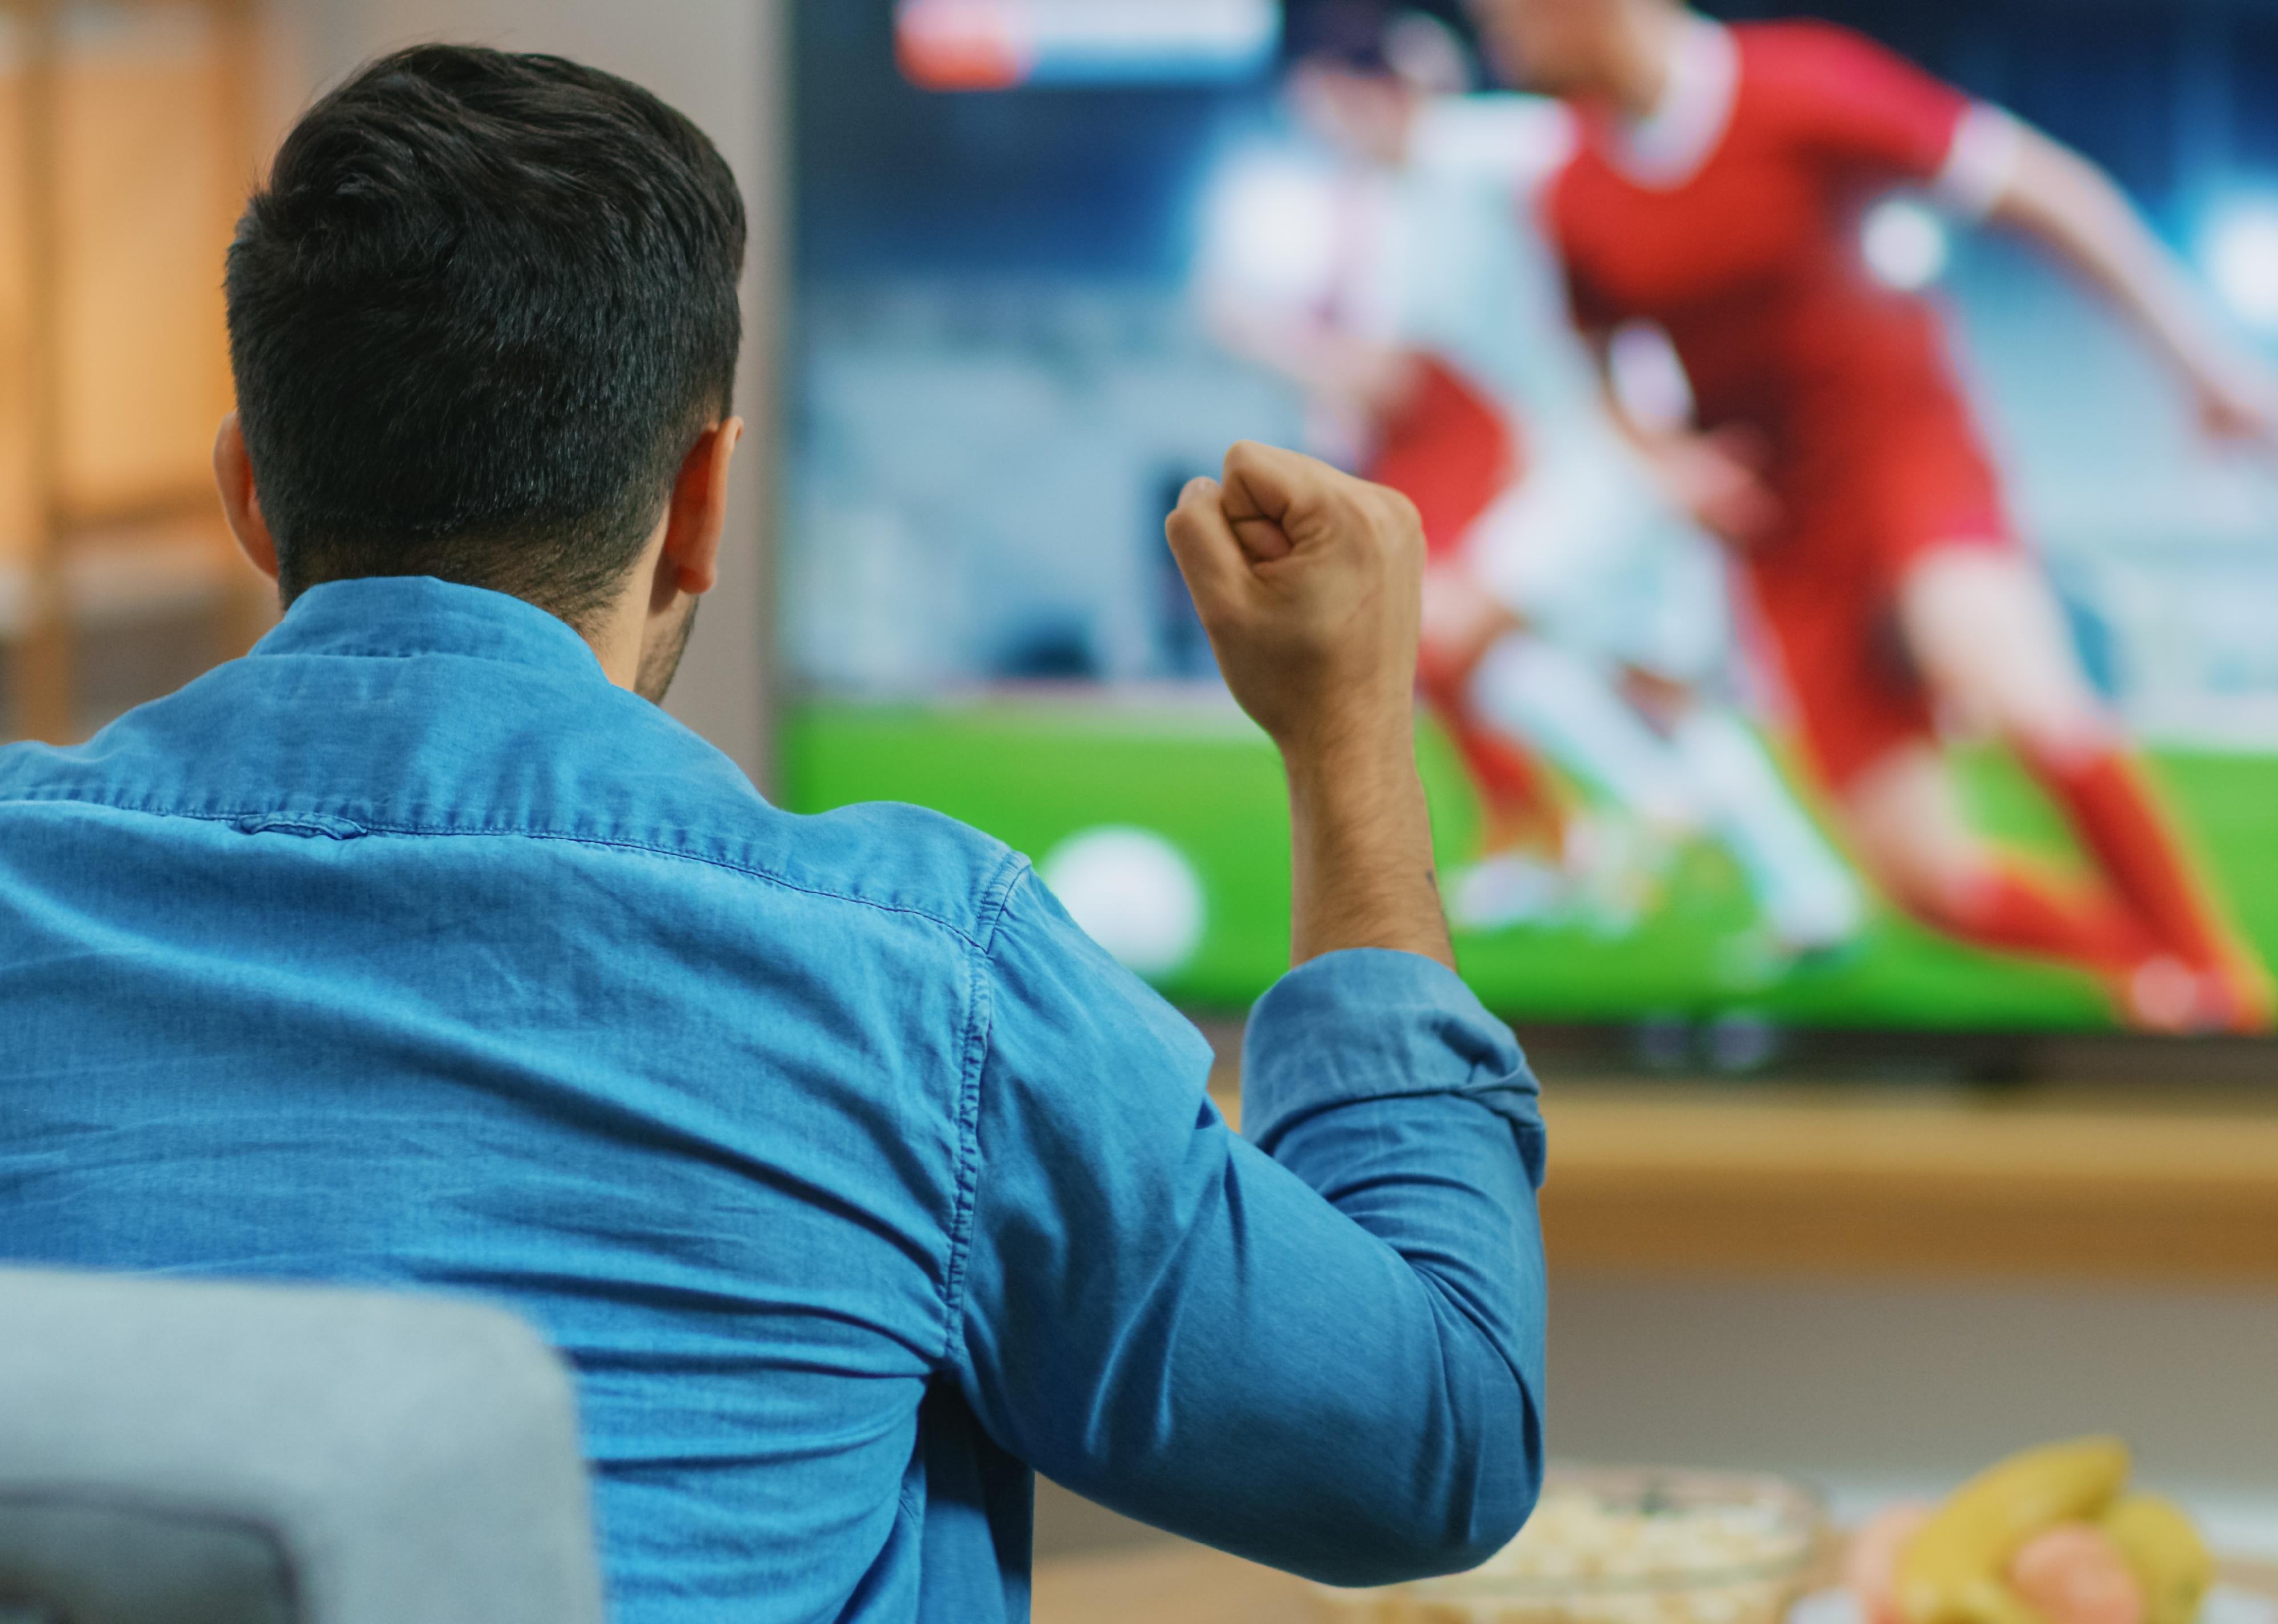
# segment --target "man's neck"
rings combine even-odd
[[[646,617],[630,619],[613,613],[608,619],[592,626],[577,628],[596,655],[607,678],[615,686],[631,690],[635,687],[641,663],[643,647],[642,630]]]
[[[638,692],[645,658],[658,625],[654,605],[663,540],[661,527],[611,601],[577,628],[592,649],[607,677],[615,686]]]

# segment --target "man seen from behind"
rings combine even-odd
[[[730,172],[693,125],[638,88],[562,59],[427,45],[377,62],[314,107],[285,143],[230,252],[229,313],[240,407],[216,446],[224,506],[245,551],[279,581],[286,617],[256,650],[72,747],[0,749],[0,1254],[50,1266],[354,1283],[476,1295],[525,1314],[575,1363],[615,1616],[628,1623],[1025,1619],[1033,1468],[1162,1528],[1335,1583],[1368,1584],[1473,1565],[1510,1537],[1533,1503],[1541,1459],[1540,1125],[1523,1058],[1451,972],[1412,748],[1421,540],[1405,502],[1290,454],[1246,446],[1186,493],[1170,532],[1231,686],[1287,762],[1296,842],[1295,968],[1251,1019],[1242,1138],[1204,1092],[1211,1053],[1194,1030],[1082,936],[1017,854],[948,820],[900,806],[791,817],[658,707],[715,566],[740,423],[731,413],[745,218]]]

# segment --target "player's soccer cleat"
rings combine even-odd
[[[1505,852],[1487,858],[1452,875],[1449,895],[1449,922],[1460,930],[1487,933],[1532,924],[1547,924],[1563,917],[1569,905],[1569,886],[1562,872],[1530,856]]]
[[[1621,814],[1610,814],[1577,822],[1570,833],[1565,868],[1576,912],[1597,935],[1610,939],[1629,936],[1664,900],[1682,844],[1643,820]]]
[[[2171,954],[2160,954],[2129,967],[2119,977],[2114,993],[2122,1020],[2137,1030],[2169,1035],[2266,1035],[2278,1027],[2270,977],[2242,953],[2228,955],[2223,965],[2197,969]]]
[[[2125,972],[2116,990],[2123,1018],[2136,1030],[2174,1035],[2187,1035],[2200,1030],[2205,992],[2200,976],[2173,955],[2160,954],[2144,961]]]

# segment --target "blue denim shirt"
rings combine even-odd
[[[615,1613],[623,1621],[996,1620],[1026,1617],[1032,1466],[1130,1515],[1335,1582],[1366,1582],[1482,1559],[1525,1514],[1540,1477],[1543,1284],[1534,1200],[1543,1154],[1534,1084],[1510,1037],[1441,967],[1389,952],[1341,954],[1299,969],[1257,1006],[1247,1053],[1245,1141],[1205,1097],[1209,1053],[1195,1030],[1089,943],[1015,854],[946,819],[898,806],[794,817],[767,805],[724,757],[605,675],[567,625],[516,599],[424,579],[377,579],[311,590],[257,649],[71,748],[0,749],[0,1256],[42,1264],[368,1283],[478,1294],[523,1312],[575,1361]]]

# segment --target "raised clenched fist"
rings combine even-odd
[[[1244,709],[1287,754],[1307,754],[1412,738],[1412,692],[1418,653],[1425,548],[1418,513],[1406,497],[1290,451],[1243,441],[1227,453],[1221,481],[1198,478],[1187,487],[1166,530],[1229,687]]]

